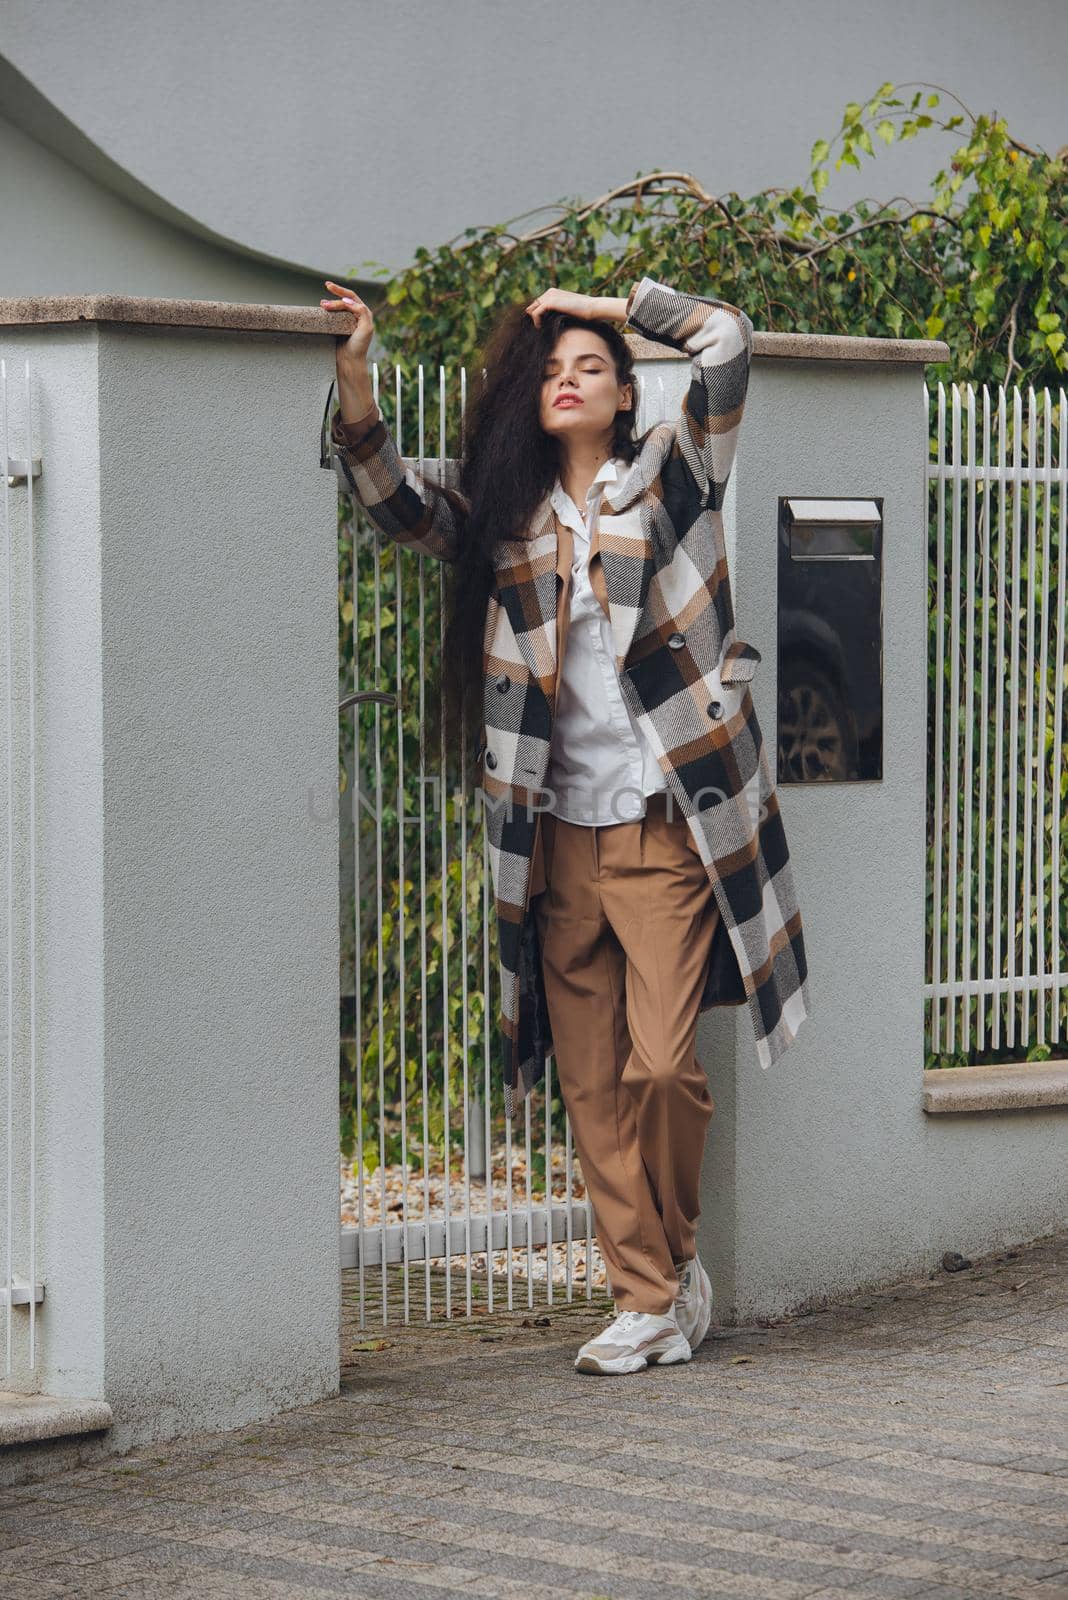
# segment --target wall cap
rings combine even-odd
[[[796,333],[754,330],[753,358],[845,362],[931,364],[948,360],[951,354],[948,344],[939,340],[847,336],[838,334]],[[635,359],[690,359],[686,353],[628,333],[626,338]]]
[[[923,1111],[936,1114],[1068,1106],[1068,1059],[1032,1063],[988,1065],[942,1069],[928,1069],[923,1072]]]
[[[36,327],[83,322],[161,326],[335,337],[350,330],[347,318],[314,305],[293,306],[104,294],[0,298],[0,327]],[[949,359],[949,346],[940,340],[855,337],[834,334],[771,332],[755,332],[753,356],[773,359],[934,364]],[[628,332],[627,340],[635,359],[689,359],[685,353]]]
[[[62,1438],[109,1429],[113,1422],[112,1408],[106,1403],[98,1400],[62,1398],[44,1394],[27,1395],[5,1391],[0,1394],[0,1448],[42,1440]]]
[[[268,332],[333,336],[352,330],[349,320],[315,306],[292,306],[103,294],[0,298],[0,327],[34,327],[80,323],[114,324],[202,328],[223,331]]]

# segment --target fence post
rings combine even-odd
[[[708,1012],[701,1020],[697,1052],[708,1068],[717,1114],[710,1127],[700,1228],[724,1321],[782,1314],[815,1297],[845,1292],[924,1262],[930,1247],[923,1179],[925,1128],[922,1110],[927,658],[926,606],[927,528],[925,364],[949,355],[937,342],[757,333],[746,412],[723,515],[738,633],[762,652],[751,687],[772,774],[777,775],[780,692],[788,640],[799,632],[797,617],[780,620],[779,505],[781,497],[874,499],[882,502],[882,700],[884,736],[882,778],[776,784],[805,933],[812,1011],[786,1055],[765,1072],[758,1065],[748,1008]]]
[[[337,603],[336,480],[319,469],[318,434],[335,342],[327,314],[314,309],[99,297],[0,301],[0,356],[33,372],[33,427],[25,452],[44,461],[34,486],[37,563],[37,946],[39,1009],[38,1267],[47,1289],[38,1310],[39,1368],[22,1386],[105,1401],[113,1408],[115,1446],[236,1425],[335,1393],[339,1382],[337,805],[308,810],[306,794],[330,795],[337,787]]]

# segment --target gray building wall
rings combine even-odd
[[[12,294],[118,290],[211,298],[316,301],[321,275],[370,276],[369,258],[401,269],[419,244],[436,245],[472,225],[500,220],[574,196],[593,197],[654,168],[691,170],[709,190],[750,192],[803,181],[813,141],[834,136],[846,101],[867,99],[882,82],[939,84],[947,117],[957,94],[972,110],[1003,113],[1018,138],[1054,151],[1067,140],[1061,65],[1068,54],[1068,8],[1059,0],[1026,0],[1010,9],[997,0],[900,0],[896,3],[758,0],[745,7],[698,0],[589,0],[580,7],[557,0],[522,6],[491,0],[395,0],[387,7],[360,0],[335,13],[303,0],[281,6],[223,0],[158,3],[7,0],[3,12],[0,112],[74,169],[62,173],[0,127],[3,291]],[[843,206],[861,195],[923,197],[963,135],[925,135],[832,176],[823,200]],[[151,197],[165,203],[193,242],[160,232]],[[44,101],[30,109],[11,81],[13,69]],[[125,195],[131,212],[99,192],[101,183]]]
[[[298,305],[319,294],[309,271],[251,252],[238,241],[219,236],[145,186],[101,150],[0,55],[0,294],[19,295],[99,292]]]

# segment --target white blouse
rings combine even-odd
[[[549,811],[570,822],[594,826],[634,820],[645,815],[645,796],[667,789],[667,782],[646,737],[624,702],[617,673],[610,623],[589,582],[589,551],[605,488],[626,470],[626,462],[613,457],[600,468],[588,491],[585,518],[558,479],[551,498],[555,511],[574,534],[569,629],[559,680],[558,701],[545,783],[550,792]],[[636,503],[613,516],[613,529],[632,518],[634,535],[639,536],[640,505]]]

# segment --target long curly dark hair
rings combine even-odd
[[[431,750],[439,746],[444,715],[447,746],[469,764],[475,753],[483,715],[483,644],[486,615],[494,581],[492,550],[499,539],[525,539],[535,510],[554,485],[560,466],[558,440],[541,429],[540,398],[545,363],[565,329],[578,326],[596,333],[608,346],[619,384],[632,384],[632,409],[616,413],[612,454],[630,463],[639,447],[635,433],[638,397],[630,350],[619,328],[611,322],[552,311],[543,314],[539,329],[521,305],[508,306],[494,325],[475,370],[486,372],[466,410],[458,491],[424,480],[427,491],[446,496],[460,520],[461,536],[457,559],[446,566],[444,646],[429,688],[430,721],[425,733]]]

